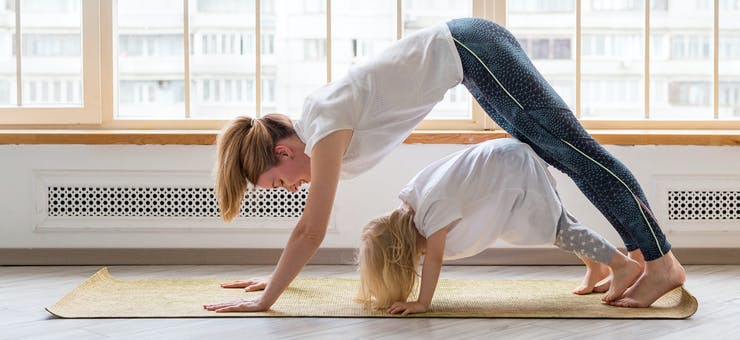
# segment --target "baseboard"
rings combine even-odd
[[[276,264],[282,251],[281,249],[213,249],[185,248],[181,249],[87,248],[0,248],[0,265],[179,265]],[[574,255],[556,249],[540,248],[491,248],[471,258],[445,262],[450,265],[570,265],[581,263]],[[673,248],[674,255],[684,264],[707,264],[740,265],[740,248]],[[309,263],[314,264],[353,264],[356,250],[351,248],[321,248]]]

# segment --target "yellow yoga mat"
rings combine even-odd
[[[224,289],[218,285],[230,279],[208,279],[188,278],[166,279],[118,279],[109,274],[107,268],[103,268],[46,310],[60,318],[166,318],[189,317],[396,317],[381,311],[368,311],[353,300],[358,288],[358,279],[318,278],[296,279],[267,313],[216,313],[202,309],[202,305],[252,297],[261,292],[246,292],[242,289]],[[622,308],[606,305],[601,302],[601,294],[578,296],[570,292],[579,282],[568,280],[449,280],[441,279],[439,283],[429,312],[405,317],[496,318],[653,318],[676,319],[687,318],[694,314],[698,306],[697,300],[683,288],[678,288],[665,295],[649,308]]]

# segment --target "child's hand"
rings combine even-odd
[[[261,302],[261,296],[256,298],[247,300],[246,299],[238,300],[233,301],[224,303],[203,305],[203,308],[210,311],[221,312],[258,312],[265,311],[269,309],[269,307],[265,308]]]
[[[245,281],[239,280],[227,283],[222,283],[221,286],[223,288],[245,288],[246,292],[253,291],[264,290],[266,287],[270,280],[270,276],[265,277],[261,277],[250,279]]]
[[[414,313],[422,313],[427,311],[428,307],[421,303],[417,301],[411,302],[396,302],[388,308],[387,312],[390,314],[397,314],[401,313],[402,315],[406,315]]]

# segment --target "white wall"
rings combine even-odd
[[[283,246],[288,234],[286,230],[257,230],[225,224],[213,229],[185,223],[181,226],[159,228],[155,225],[145,231],[129,231],[125,224],[112,228],[98,228],[50,231],[37,229],[35,174],[46,171],[65,171],[73,173],[77,170],[117,173],[123,171],[169,173],[195,172],[202,175],[198,182],[211,183],[210,174],[214,160],[214,146],[132,145],[0,145],[0,248],[83,248],[87,247],[156,248],[189,248],[193,247],[216,248],[277,248]],[[609,150],[631,168],[642,185],[658,218],[665,207],[661,194],[665,187],[719,186],[740,192],[740,147],[672,146],[606,146]],[[358,178],[340,183],[332,225],[323,247],[355,247],[360,228],[371,218],[398,206],[397,192],[417,171],[430,162],[466,146],[460,145],[408,145],[404,144],[375,168]],[[738,247],[740,243],[740,224],[735,220],[722,222],[680,223],[662,221],[662,225],[675,247]],[[567,206],[581,221],[607,236],[615,244],[622,245],[617,235],[568,178],[555,172],[561,195]]]

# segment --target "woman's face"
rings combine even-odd
[[[280,145],[276,147],[276,154],[278,158],[278,165],[271,168],[260,176],[256,186],[269,189],[282,187],[292,192],[296,192],[302,185],[310,182],[310,159],[302,152],[295,152],[287,146]]]

